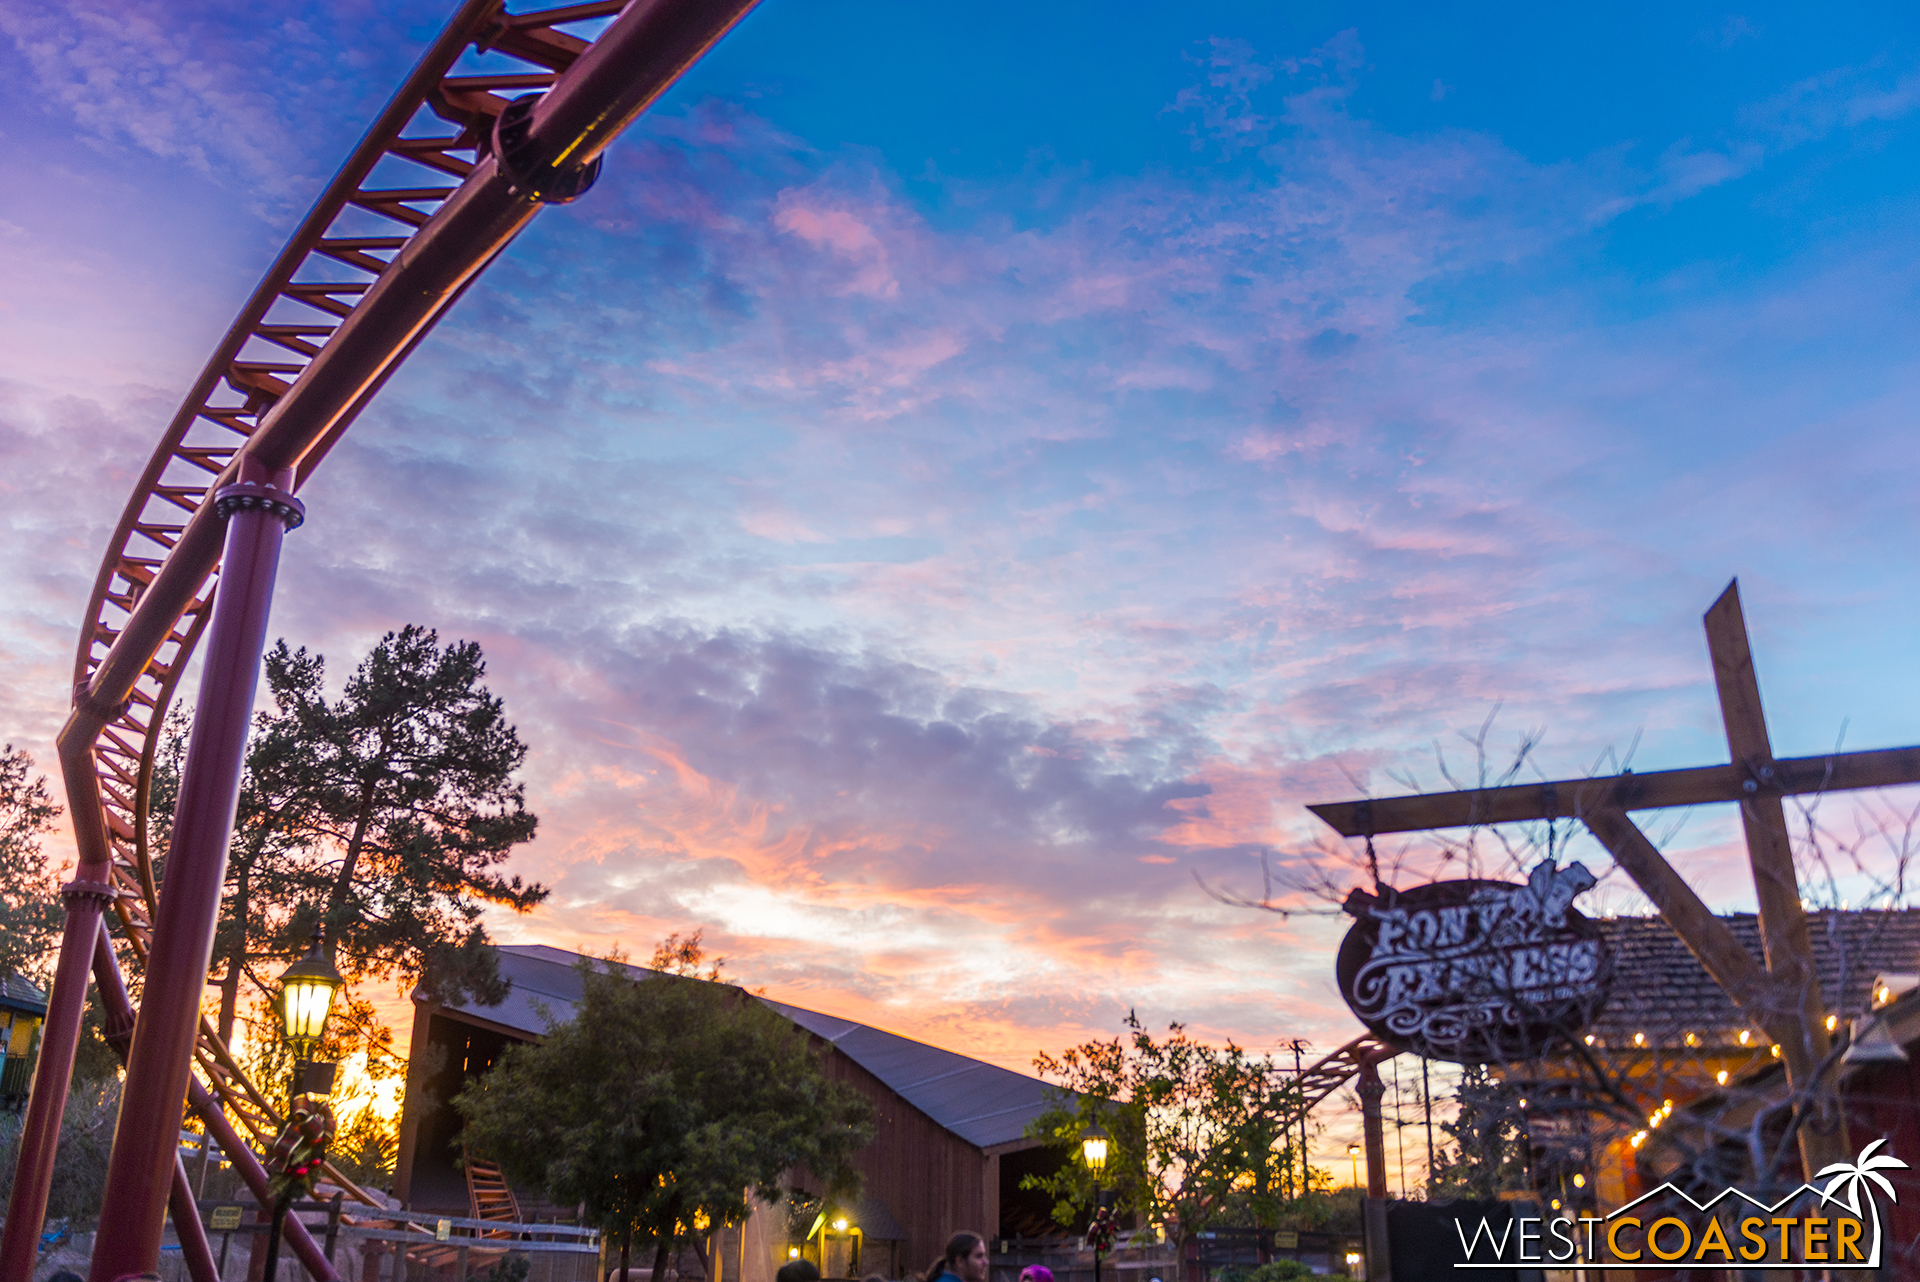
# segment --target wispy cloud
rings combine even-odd
[[[702,100],[661,109],[615,149],[591,197],[540,218],[411,361],[308,487],[309,524],[289,541],[274,627],[345,668],[385,629],[413,620],[480,642],[525,737],[542,837],[521,859],[556,895],[503,933],[598,948],[703,926],[747,979],[799,1000],[1021,1063],[1035,1048],[1106,1029],[1127,1005],[1258,1043],[1284,1033],[1345,1036],[1326,963],[1339,919],[1258,915],[1209,900],[1192,882],[1255,886],[1261,861],[1326,858],[1303,803],[1438,779],[1430,756],[1504,700],[1503,734],[1547,726],[1545,765],[1574,774],[1644,728],[1643,765],[1692,764],[1719,751],[1694,617],[1734,569],[1757,578],[1755,614],[1783,706],[1828,706],[1807,655],[1834,600],[1875,595],[1876,617],[1920,623],[1885,584],[1915,528],[1897,468],[1917,371],[1898,341],[1917,273],[1897,237],[1718,292],[1669,282],[1625,308],[1602,252],[1608,217],[1680,204],[1827,132],[1908,120],[1906,78],[1878,68],[1792,88],[1720,140],[1661,139],[1549,164],[1482,132],[1386,130],[1355,113],[1367,52],[1353,31],[1300,55],[1222,37],[1193,48],[1193,85],[1164,102],[1163,127],[1200,145],[1194,168],[1083,178],[1077,168],[950,184],[939,208],[873,153],[801,136],[765,110]],[[17,220],[30,299],[75,334],[117,297],[122,319],[56,370],[18,346],[0,364],[0,479],[10,556],[0,563],[0,714],[13,738],[48,737],[65,705],[72,628],[119,501],[186,377],[142,353],[181,325],[167,301],[192,273],[151,266],[148,292],[87,287],[60,313],[59,288],[137,261]],[[170,25],[138,5],[116,26],[86,10],[13,9],[0,20],[29,79],[107,171],[131,153],[177,161],[222,201],[244,188],[262,241],[346,145],[341,122],[390,85],[392,67],[339,61],[324,24],[387,21],[350,8],[273,28],[212,10]],[[1716,870],[1731,827],[1708,815],[1681,835]],[[1781,744],[1830,739],[1818,712],[1782,720]],[[311,75],[239,75],[286,57]],[[1737,874],[1709,887],[1721,903],[1741,896]]]

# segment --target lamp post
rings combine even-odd
[[[285,1039],[297,1057],[289,1096],[301,1094],[313,1051],[323,1038],[334,998],[345,983],[326,955],[323,928],[316,927],[308,954],[291,965],[280,976],[281,987],[278,1003]]]
[[[1361,1150],[1357,1143],[1350,1143],[1347,1149],[1350,1159],[1350,1164],[1352,1172],[1352,1183],[1354,1187],[1359,1188],[1359,1182],[1357,1168],[1358,1156]]]
[[[1101,1257],[1112,1231],[1111,1220],[1104,1202],[1100,1181],[1108,1158],[1110,1138],[1104,1128],[1094,1125],[1082,1131],[1081,1142],[1083,1157],[1094,1178],[1093,1188],[1095,1208],[1088,1236],[1094,1252],[1094,1282],[1101,1282]]]
[[[323,927],[316,927],[308,954],[291,965],[280,975],[281,987],[277,1003],[284,1035],[296,1058],[290,1088],[288,1126],[275,1150],[276,1157],[298,1129],[299,1110],[309,1106],[306,1102],[299,1103],[312,1054],[324,1036],[333,1001],[345,982],[326,955]],[[289,1171],[285,1187],[272,1208],[265,1255],[266,1278],[275,1277],[283,1221],[300,1187]],[[326,1119],[324,1129],[330,1139],[333,1121],[324,1103],[312,1104]],[[323,1138],[312,1161],[317,1163],[327,1141]]]

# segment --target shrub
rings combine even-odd
[[[77,1229],[89,1228],[97,1221],[103,1197],[107,1166],[120,1099],[120,1084],[114,1077],[101,1081],[74,1081],[63,1118],[57,1158],[54,1166],[47,1210],[47,1221],[66,1219]],[[20,1115],[0,1116],[0,1205],[10,1194],[22,1123]]]

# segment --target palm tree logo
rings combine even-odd
[[[1861,1204],[1863,1196],[1873,1225],[1871,1258],[1865,1263],[1867,1267],[1879,1267],[1881,1251],[1881,1227],[1876,1200],[1869,1182],[1883,1191],[1891,1202],[1898,1202],[1894,1186],[1879,1172],[1891,1169],[1909,1169],[1908,1164],[1894,1157],[1876,1153],[1888,1141],[1883,1138],[1874,1141],[1861,1151],[1854,1163],[1835,1163],[1820,1170],[1814,1178],[1833,1177],[1820,1195],[1822,1201],[1844,1205],[1855,1218],[1862,1218]],[[1836,1195],[1843,1185],[1844,1196]]]

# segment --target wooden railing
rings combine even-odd
[[[373,1212],[335,1200],[300,1202],[293,1206],[332,1261],[340,1251],[358,1251],[365,1259],[362,1282],[403,1282],[410,1268],[439,1269],[453,1265],[452,1278],[465,1279],[513,1254],[530,1258],[529,1282],[579,1282],[596,1277],[601,1248],[599,1230],[578,1225],[527,1223],[436,1216],[407,1211]],[[234,1201],[202,1200],[199,1204],[216,1252],[224,1259],[234,1239],[265,1234],[267,1225],[259,1220],[260,1204],[244,1199]]]

